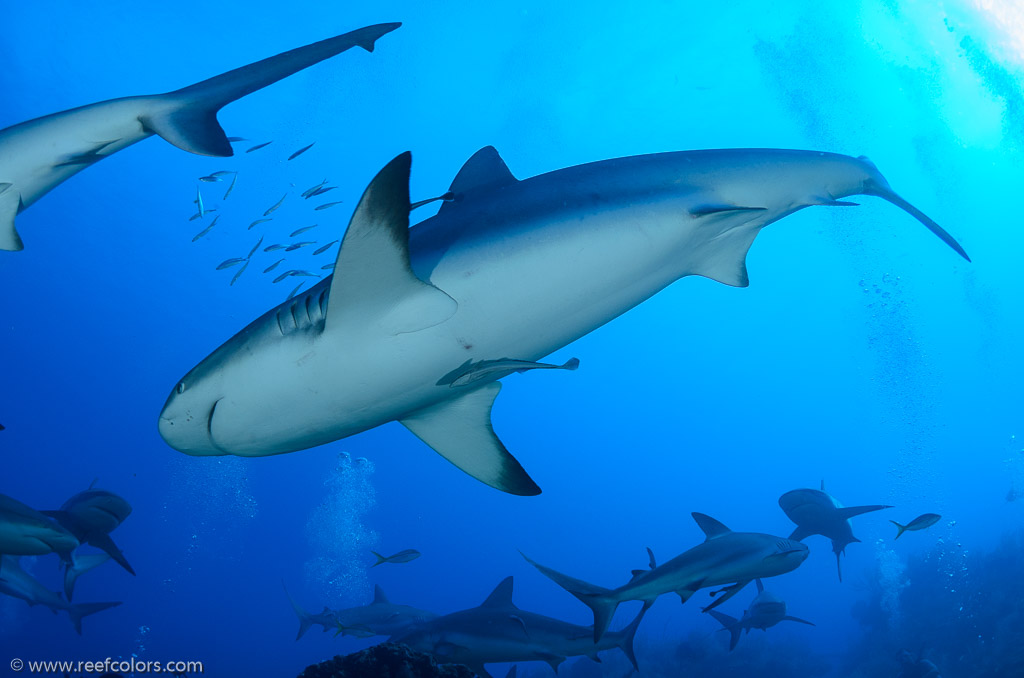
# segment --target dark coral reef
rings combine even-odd
[[[339,656],[321,663],[307,667],[297,678],[474,678],[475,674],[466,667],[459,665],[439,665],[428,655],[415,652],[401,644],[385,643],[345,656]]]

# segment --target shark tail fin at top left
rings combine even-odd
[[[145,129],[160,136],[170,143],[186,151],[202,155],[224,157],[233,155],[232,147],[217,119],[217,112],[225,105],[329,58],[354,47],[359,47],[372,52],[377,39],[399,27],[401,23],[387,23],[370,26],[285,52],[233,70],[184,88],[156,97],[165,101],[170,105],[154,107],[159,111],[143,117],[142,122]]]
[[[122,602],[107,602],[103,603],[97,603],[75,604],[68,606],[67,611],[70,619],[77,633],[81,636],[82,632],[81,622],[84,617],[114,607],[119,606]]]
[[[720,612],[716,610],[707,610],[712,616],[723,625],[723,630],[729,631],[730,635],[730,652],[734,649],[738,643],[742,629],[740,627],[737,619],[729,615]]]
[[[296,642],[310,629],[313,623],[308,612],[305,611],[291,596],[282,579],[282,585],[290,603],[298,618],[299,623],[299,627],[296,638]]]
[[[588,606],[594,614],[594,642],[597,643],[607,630],[613,615],[620,602],[614,596],[613,591],[583,581],[564,574],[535,562],[521,553],[526,560],[543,574]]]

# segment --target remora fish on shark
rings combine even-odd
[[[339,250],[333,275],[261,316],[207,357],[176,384],[159,417],[159,431],[170,446],[192,455],[266,456],[311,448],[397,420],[461,470],[497,489],[525,496],[541,491],[493,432],[489,414],[501,386],[494,374],[465,390],[437,383],[468,360],[539,360],[612,320],[682,277],[698,274],[732,286],[748,285],[745,256],[756,235],[767,225],[810,205],[836,205],[844,196],[863,194],[879,196],[909,212],[966,259],[963,250],[941,227],[894,193],[876,168],[864,159],[819,152],[776,150],[688,151],[621,158],[572,167],[519,181],[514,178],[493,148],[487,146],[467,161],[451,185],[451,197],[435,215],[408,229],[410,154],[399,155],[376,176],[359,201]]]
[[[706,536],[705,541],[661,565],[648,570],[633,570],[631,581],[613,590],[590,584],[539,564],[523,555],[539,571],[592,609],[594,616],[594,640],[599,640],[607,628],[616,609],[624,601],[639,600],[649,605],[665,593],[677,593],[684,604],[700,588],[730,584],[718,593],[725,593],[702,611],[707,612],[728,600],[753,580],[784,574],[794,570],[807,558],[809,551],[803,543],[766,534],[734,532],[720,522],[704,514],[692,513],[693,518]]]
[[[756,582],[758,593],[748,609],[744,611],[742,618],[738,619],[713,609],[708,611],[730,634],[730,652],[736,647],[742,631],[750,632],[751,628],[765,630],[783,621],[791,621],[813,626],[812,622],[787,615],[786,603],[776,595],[765,590],[759,578]]]
[[[0,131],[0,250],[18,251],[24,247],[15,225],[15,217],[59,184],[93,163],[155,134],[183,150],[207,156],[232,156],[230,141],[217,121],[217,112],[225,105],[324,60],[357,46],[372,52],[377,39],[399,27],[400,22],[370,26],[283,53],[166,94],[121,98],[97,103],[27,121]]]
[[[415,650],[433,655],[439,663],[457,663],[467,666],[482,678],[491,678],[484,665],[489,663],[527,661],[546,661],[557,672],[559,665],[569,656],[586,656],[599,662],[598,652],[619,647],[636,669],[637,663],[633,648],[635,633],[647,609],[646,605],[624,630],[606,633],[599,643],[594,640],[592,629],[519,609],[512,601],[513,577],[506,577],[479,607],[453,613],[416,625],[393,637],[388,641],[404,644]]]
[[[781,496],[778,503],[780,507],[797,526],[789,538],[800,541],[811,535],[821,535],[831,540],[836,558],[839,581],[842,581],[840,556],[844,553],[847,545],[861,542],[853,534],[849,519],[862,514],[893,507],[886,505],[871,505],[852,507],[845,507],[825,491],[824,480],[820,490],[808,489],[799,489],[788,492]]]

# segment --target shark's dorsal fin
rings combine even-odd
[[[473,191],[513,184],[518,182],[493,146],[487,146],[482,148],[469,158],[456,175],[450,187],[450,191],[453,195],[451,200],[444,203],[439,210],[439,214],[445,212],[453,204],[461,200],[463,194],[469,191]]]
[[[503,609],[515,607],[512,601],[513,589],[513,577],[509,576],[502,580],[479,607],[484,608],[499,608]]]
[[[824,479],[822,479],[820,485],[820,489],[822,492],[826,492]]]
[[[649,546],[646,548],[649,558],[649,566],[653,571],[657,566],[656,560],[652,550]]]
[[[706,536],[706,540],[710,540],[731,532],[731,530],[723,524],[715,519],[702,513],[692,512],[692,516]]]
[[[764,592],[764,587],[761,579],[759,578],[755,580],[755,581],[758,592],[758,594],[760,594]]]
[[[11,183],[0,183],[0,250],[17,251],[24,249],[24,245],[15,227],[15,219],[21,207],[21,197],[17,190],[13,190]]]
[[[331,286],[324,332],[362,332],[375,330],[391,335],[422,330],[444,322],[455,313],[458,304],[442,291],[417,277],[411,268],[409,250],[409,181],[412,155],[407,152],[398,156],[381,170],[366,189],[349,224],[338,253]]]
[[[541,491],[515,458],[506,449],[494,432],[490,415],[494,400],[501,389],[500,382],[490,382],[483,387],[414,412],[399,421],[410,431],[446,459],[466,473],[492,487],[515,495],[536,495]]]
[[[375,585],[374,592],[374,598],[371,604],[387,604],[390,602],[379,585]]]

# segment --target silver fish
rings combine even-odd
[[[303,286],[305,284],[305,280],[296,286],[290,293],[286,299],[286,301],[289,300],[295,296]]]
[[[316,244],[315,241],[303,241],[301,242],[295,243],[286,247],[286,251],[291,251],[307,246],[311,245]]]
[[[318,255],[326,251],[336,243],[339,241],[335,240],[319,248],[313,252],[313,256]]]
[[[334,206],[342,203],[344,201],[335,201],[337,202],[332,202],[320,205],[314,208],[315,211],[323,210]]]
[[[227,140],[232,143],[237,142],[246,141],[247,139],[242,137],[234,136],[229,136],[231,137],[227,137]]]
[[[214,177],[221,177],[230,174],[237,175],[237,172],[231,171],[217,171],[210,174],[209,176]]]
[[[247,260],[251,258],[256,252],[262,243],[265,238],[261,236],[257,243],[254,245],[249,254],[246,258]]]
[[[326,264],[321,267],[321,270],[333,270],[337,264],[333,263],[328,263],[330,264]]]
[[[209,183],[223,181],[220,178],[212,175],[204,176],[198,178],[199,181],[205,182]]]
[[[300,234],[308,231],[316,227],[318,225],[314,223],[314,225],[303,227],[292,232],[289,237],[294,237]]]
[[[288,159],[289,161],[297,157],[310,149],[315,143],[315,141],[307,146],[300,149],[295,152],[291,155],[290,155]]]
[[[265,147],[272,143],[272,141],[256,145],[246,150],[247,154]]]
[[[272,264],[264,270],[264,273],[268,273],[275,269],[275,268],[286,259],[282,258]]]
[[[236,265],[243,262],[247,261],[247,258],[232,258],[222,262],[218,265],[216,270],[222,270]]]
[[[198,205],[198,213],[200,218],[204,217],[205,211],[204,206],[202,198],[201,193],[197,186],[197,194],[196,203],[194,203]]]
[[[231,183],[228,188],[223,197],[224,201],[228,198],[232,191],[236,183],[238,174],[233,172],[233,177]]]
[[[327,179],[326,179],[317,185],[308,189],[301,194],[301,197],[306,198],[311,196],[322,188],[327,183]]]
[[[275,250],[285,249],[285,245],[274,244],[267,247],[265,247],[263,251],[266,252],[277,251]]]
[[[274,284],[278,283],[282,281],[288,277],[292,276],[294,272],[292,269],[281,274],[276,278],[273,281]]]
[[[338,187],[335,186],[331,186],[324,188],[320,188],[310,194],[307,198],[314,197],[325,194],[325,193]]]
[[[250,230],[257,225],[263,223],[268,222],[272,220],[272,218],[261,218],[263,219],[258,219],[254,221],[249,225],[247,230]]]
[[[245,263],[238,271],[231,280],[230,285],[233,286],[234,284],[244,272],[249,264],[249,262],[247,259]]]
[[[278,202],[266,211],[265,211],[263,215],[264,217],[268,216],[272,213],[279,208],[286,198],[287,196],[287,192]]]

